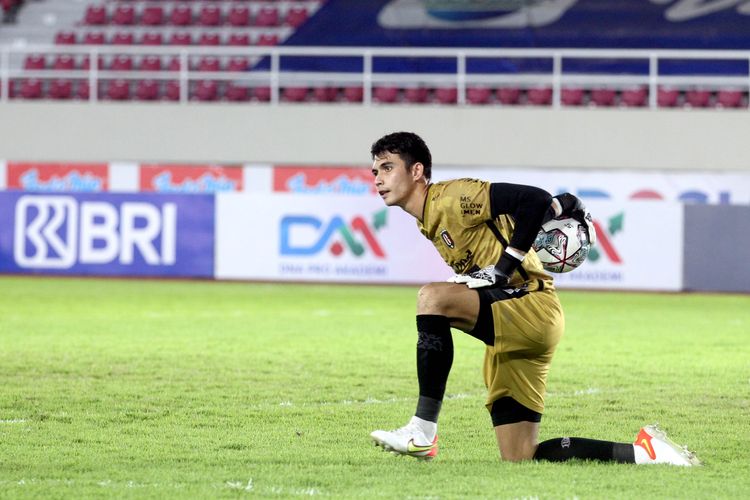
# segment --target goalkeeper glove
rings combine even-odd
[[[586,227],[590,244],[593,246],[596,242],[596,231],[594,226],[592,217],[580,199],[569,193],[564,193],[554,197],[559,203],[561,208],[561,212],[560,216],[569,216]]]
[[[508,286],[510,278],[520,264],[520,260],[504,252],[496,265],[483,268],[465,275],[456,275],[449,279],[449,282],[466,284],[466,286],[473,289],[489,287],[494,288],[503,288]]]

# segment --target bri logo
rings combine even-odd
[[[607,222],[606,232],[598,220],[594,220],[594,224],[596,232],[596,245],[591,248],[587,258],[592,262],[598,262],[602,257],[602,252],[610,262],[621,265],[623,261],[612,242],[612,238],[623,230],[624,222],[624,213],[621,212],[609,218]]]
[[[375,236],[378,231],[386,226],[386,208],[373,214],[371,223],[361,216],[355,216],[348,225],[341,216],[337,215],[325,221],[313,216],[305,215],[290,215],[282,218],[280,229],[280,255],[285,256],[309,256],[317,254],[327,249],[332,255],[337,257],[342,255],[346,249],[357,257],[363,256],[368,248],[375,257],[383,259],[386,255]]]
[[[15,212],[14,257],[18,267],[30,269],[66,269],[78,264],[106,264],[116,262],[122,265],[132,265],[138,252],[147,265],[174,265],[176,260],[176,232],[177,208],[174,203],[165,203],[161,206],[143,202],[131,201],[114,204],[103,201],[79,201],[70,196],[41,196],[24,195],[17,200]]]

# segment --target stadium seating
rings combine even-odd
[[[49,82],[48,96],[53,99],[63,99],[61,100],[70,99],[73,97],[73,83],[71,80],[63,79],[55,79]]]
[[[563,87],[561,90],[561,104],[565,106],[580,106],[584,104],[585,94],[586,94],[584,89],[580,87]]]
[[[448,105],[457,103],[458,97],[458,92],[457,88],[453,87],[439,87],[435,89],[434,94],[435,100],[440,104]]]
[[[720,89],[717,93],[716,100],[717,106],[721,108],[738,108],[747,106],[744,91],[736,89]]]
[[[540,106],[546,106],[551,104],[552,100],[552,89],[549,87],[535,87],[527,90],[526,95],[527,100],[527,104],[531,105]],[[518,102],[514,102],[511,104],[515,104]]]
[[[492,98],[493,92],[491,88],[487,87],[468,87],[466,90],[466,97],[467,103],[472,104],[479,105],[488,104]]]
[[[374,86],[372,93],[373,101],[377,103],[394,103],[398,101],[399,95],[399,88],[395,86]]]
[[[691,89],[685,92],[685,105],[689,107],[698,108],[703,108],[711,106],[712,95],[712,91],[705,89]]]
[[[659,87],[657,94],[657,103],[659,107],[675,107],[679,105],[681,97],[681,93],[679,89]]]
[[[648,89],[644,86],[637,86],[635,87],[630,87],[622,89],[620,99],[621,104],[625,107],[642,107],[647,104],[649,93]]]
[[[520,104],[522,93],[520,88],[516,87],[502,87],[497,89],[495,93],[498,102],[504,105],[515,105]],[[535,94],[535,98],[539,99],[544,97],[542,92],[537,91]],[[535,104],[541,104],[538,100]]]
[[[364,91],[361,86],[347,86],[342,89],[342,96],[344,102],[353,103],[359,103],[363,101],[363,97]]]
[[[98,60],[98,68],[121,72],[138,71],[180,71],[180,57],[176,55],[147,55],[141,46],[203,46],[198,54],[208,54],[208,48],[217,47],[216,55],[190,55],[188,78],[189,98],[202,101],[227,100],[238,102],[251,101],[270,102],[272,93],[267,86],[253,86],[238,75],[236,81],[225,79],[208,80],[191,72],[246,72],[259,62],[266,64],[267,59],[253,55],[236,58],[220,51],[225,47],[273,46],[284,42],[289,35],[306,23],[325,0],[83,0],[77,11],[77,21],[59,25],[59,31],[49,33],[57,45],[73,45],[122,46],[122,53],[105,50]],[[387,103],[455,105],[460,100],[470,105],[549,106],[553,104],[553,91],[550,85],[496,83],[469,83],[462,97],[450,79],[436,85],[374,85],[371,90],[372,103]],[[659,107],[724,108],[747,108],[748,96],[745,89],[719,88],[712,83],[712,88],[697,88],[694,83],[680,87],[671,82],[672,87],[658,86],[655,99]],[[649,85],[621,86],[607,84],[603,86],[580,85],[560,87],[559,101],[562,106],[644,107],[649,105]],[[180,82],[154,78],[150,73],[97,83],[98,95],[110,100],[179,100]],[[36,79],[37,74],[15,76],[11,86],[17,98],[75,99],[88,94],[88,78],[56,79],[57,75]],[[360,85],[332,86],[303,81],[279,89],[279,100],[286,102],[328,102],[361,103],[366,90]],[[15,66],[30,71],[58,70],[62,71],[85,70],[90,67],[88,57],[73,49],[74,54],[22,54]],[[130,45],[141,50],[129,50]]]
[[[606,107],[610,107],[616,105],[617,92],[615,89],[609,88],[595,88],[590,91],[590,104],[593,106]]]
[[[403,93],[404,101],[408,103],[419,104],[427,102],[429,95],[429,89],[422,87],[409,87],[404,89]]]

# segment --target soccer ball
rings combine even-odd
[[[565,273],[573,270],[580,266],[586,259],[591,248],[586,226],[568,216],[550,220],[544,224],[537,235],[533,246],[545,270],[554,273]]]

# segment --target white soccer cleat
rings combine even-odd
[[[696,466],[701,465],[700,460],[684,446],[679,446],[667,437],[666,433],[653,424],[643,427],[636,438],[634,445],[636,459],[636,463],[643,464],[667,464],[683,466]]]
[[[388,451],[398,455],[405,455],[414,457],[423,460],[431,460],[438,454],[437,434],[431,442],[420,426],[413,419],[407,425],[398,429],[391,431],[377,430],[371,433],[371,437],[377,446],[381,446],[384,451]]]

